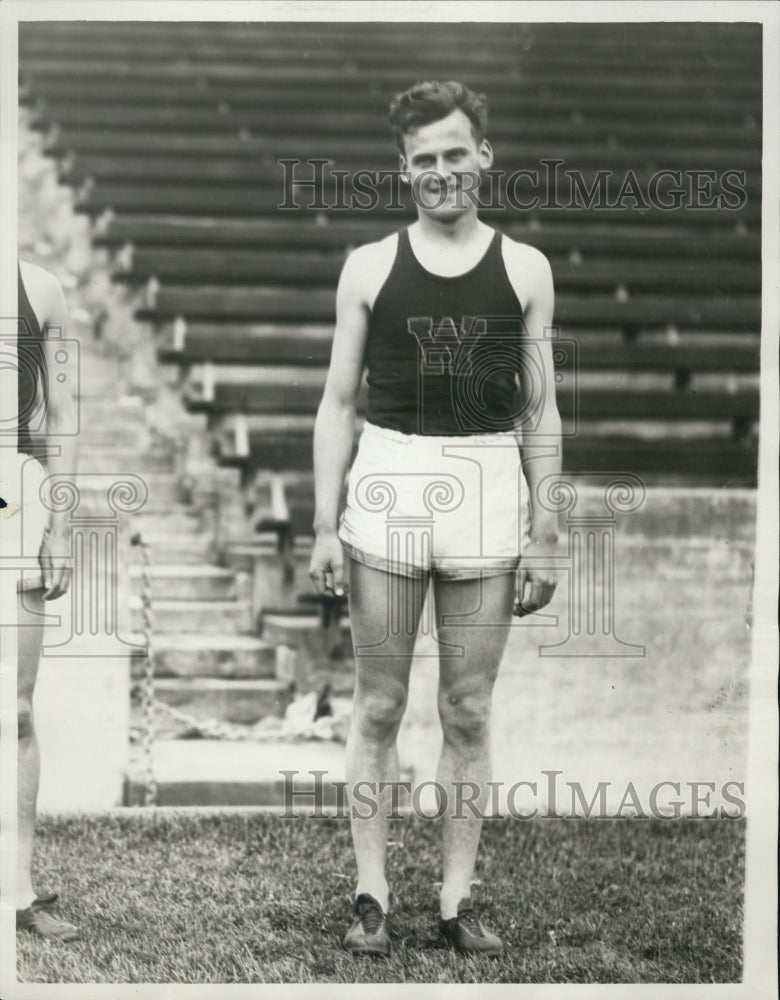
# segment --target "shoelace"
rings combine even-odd
[[[384,918],[382,913],[378,906],[370,903],[360,903],[358,909],[358,913],[362,924],[367,934],[373,934],[377,932],[381,926]]]
[[[484,933],[477,916],[472,908],[463,908],[458,913],[458,922],[470,933],[475,936],[480,937]]]

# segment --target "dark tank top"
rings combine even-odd
[[[33,455],[34,447],[30,432],[31,423],[36,429],[43,425],[43,410],[47,398],[46,369],[44,355],[44,340],[40,326],[25,289],[20,268],[18,268],[18,335],[17,344],[18,366],[18,416],[17,420],[18,436],[17,450],[21,453]]]
[[[412,252],[407,229],[399,231],[395,262],[374,303],[369,323],[365,359],[368,387],[367,419],[373,424],[409,434],[454,436],[512,430],[514,415],[519,411],[516,373],[520,371],[523,335],[522,307],[507,276],[501,251],[501,232],[496,232],[484,256],[470,271],[455,277],[440,277],[423,268]]]

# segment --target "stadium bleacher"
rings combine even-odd
[[[154,327],[160,363],[180,368],[183,406],[206,414],[215,456],[227,466],[239,466],[257,504],[256,525],[277,541],[223,555],[229,564],[254,566],[291,544],[298,584],[277,587],[281,605],[253,602],[266,636],[288,644],[313,621],[327,625],[327,648],[345,657],[345,622],[328,609],[296,608],[312,512],[311,449],[313,422],[328,362],[338,273],[348,249],[408,224],[412,208],[360,207],[344,188],[345,207],[333,207],[332,170],[393,169],[397,162],[385,116],[392,94],[421,78],[457,78],[488,94],[496,168],[540,171],[534,207],[486,210],[485,220],[548,254],[554,269],[558,327],[565,472],[631,471],[652,483],[746,487],[756,483],[761,271],[761,26],[746,24],[483,24],[323,23],[110,23],[26,22],[20,32],[20,95],[78,209],[93,219],[93,243],[114,255],[116,280],[143,294],[136,318]],[[616,187],[630,170],[643,193],[658,170],[680,171],[686,194],[679,206],[637,205],[629,198],[609,207],[573,203],[563,171],[578,171],[589,187],[601,170],[613,171]],[[296,187],[286,186],[281,159],[325,159],[325,208],[279,208],[286,198],[306,207],[313,199],[305,163],[295,167]],[[284,501],[264,515],[270,474]],[[715,206],[693,208],[689,197],[698,182]],[[562,160],[558,180],[549,185],[544,161]]]

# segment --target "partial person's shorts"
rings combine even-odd
[[[433,570],[447,579],[472,579],[516,570],[530,529],[529,497],[517,441],[511,432],[448,437],[408,435],[366,422],[349,476],[346,507],[340,519],[338,534],[345,552],[354,560],[385,571],[418,578]]]
[[[41,495],[41,487],[48,474],[37,458],[3,448],[0,452],[0,495],[7,505],[0,510],[0,571],[16,573],[16,591],[39,589],[45,585],[38,558],[48,517]]]

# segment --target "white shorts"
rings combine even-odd
[[[38,558],[48,516],[41,497],[41,486],[47,475],[45,469],[36,458],[10,450],[0,449],[0,495],[7,505],[0,510],[0,570],[16,573],[16,591],[38,589],[45,586]]]
[[[457,436],[408,435],[365,422],[357,454],[349,475],[347,502],[339,523],[338,534],[346,553],[354,560],[385,571],[417,578],[433,570],[450,579],[469,579],[515,571],[530,529],[528,490],[515,437],[511,432]]]

